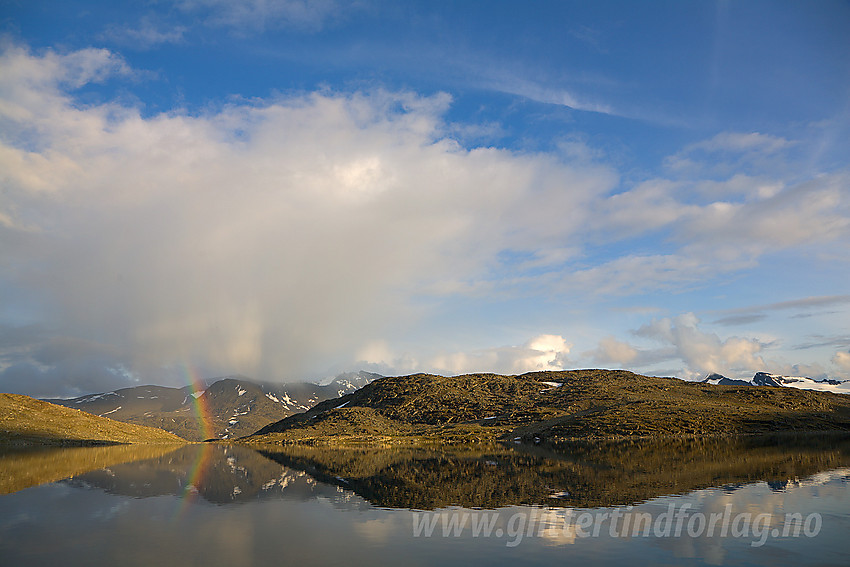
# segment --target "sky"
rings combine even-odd
[[[495,372],[513,374],[546,369],[611,368],[695,380],[713,372],[748,380],[756,371],[850,380],[850,3],[835,1],[662,2],[291,0],[140,0],[136,2],[0,0],[0,390],[39,396],[72,396],[141,384],[186,385],[189,376],[243,375],[263,381],[321,380],[344,371],[367,370],[386,374]]]

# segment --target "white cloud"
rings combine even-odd
[[[597,227],[597,238],[608,240],[616,240],[671,226],[685,217],[699,211],[699,207],[681,202],[678,198],[678,185],[668,180],[656,179],[639,184],[630,190],[613,195],[599,203],[597,212],[606,222]]]
[[[517,374],[534,371],[551,370],[559,370],[566,367],[571,345],[560,335],[545,334],[537,336],[520,346],[495,347],[471,352],[457,352],[435,356],[427,364],[437,372],[454,375],[478,372],[487,372]]]
[[[675,356],[683,361],[691,377],[713,372],[726,373],[750,372],[754,369],[765,368],[765,363],[760,353],[765,346],[757,339],[737,337],[722,339],[713,333],[705,332],[699,329],[699,319],[692,313],[686,313],[676,317],[656,319],[638,329],[635,334],[642,337],[654,339],[675,348]]]
[[[0,249],[24,269],[2,275],[12,289],[33,294],[54,327],[113,342],[147,364],[202,360],[226,370],[268,377],[293,374],[310,362],[356,350],[356,337],[378,330],[387,318],[403,316],[407,297],[451,280],[475,282],[486,276],[504,248],[532,253],[551,248],[557,253],[585,221],[586,203],[607,191],[615,177],[605,167],[568,165],[551,156],[515,153],[493,148],[464,149],[443,135],[442,114],[451,100],[445,95],[422,97],[408,93],[312,94],[260,104],[237,104],[196,117],[177,112],[143,119],[135,108],[106,104],[79,108],[64,90],[63,83],[75,86],[125,70],[120,58],[101,50],[39,56],[14,48],[2,56],[0,121],[14,127],[3,130],[0,158],[8,197],[0,206],[7,235]],[[31,234],[14,228],[32,226]]]
[[[518,374],[534,371],[564,369],[567,365],[571,346],[561,335],[541,334],[532,338],[522,345],[492,347],[470,351],[446,352],[436,354],[423,361],[418,360],[409,353],[397,354],[392,350],[386,340],[375,340],[367,342],[358,352],[358,365],[372,371],[387,375],[415,372],[431,372],[447,375],[456,375],[469,373],[488,372],[507,374]]]
[[[837,174],[823,177],[793,186],[759,202],[742,204],[738,203],[717,202],[703,208],[679,227],[679,236],[684,240],[692,242],[689,246],[691,250],[698,251],[710,249],[716,253],[719,249],[727,254],[758,256],[764,253],[805,244],[830,242],[847,235],[850,227],[850,201],[847,190],[850,185],[850,179],[845,175]]]
[[[703,331],[699,327],[700,320],[692,313],[686,313],[672,318],[667,317],[655,319],[633,332],[636,336],[651,340],[661,346],[639,347],[610,336],[601,339],[596,349],[582,354],[597,364],[614,364],[637,370],[646,369],[661,363],[669,367],[678,363],[682,365],[675,373],[681,377],[693,379],[714,372],[735,376],[751,374],[766,367],[761,354],[765,346],[759,339],[738,337],[719,338],[716,334]]]
[[[833,364],[840,369],[844,376],[850,376],[850,352],[838,351],[832,359]]]
[[[590,356],[595,363],[605,365],[611,363],[626,367],[633,363],[639,356],[639,351],[635,347],[612,336],[601,338],[597,350],[584,354]]]
[[[88,83],[97,83],[117,74],[127,75],[132,73],[123,58],[106,49],[88,48],[67,53],[59,53],[53,50],[47,50],[40,56],[33,56],[26,48],[8,44],[3,46],[2,63],[4,74],[2,84],[3,92],[4,114],[11,112],[8,103],[15,102],[22,104],[37,104],[43,101],[34,98],[37,94],[48,95],[42,88],[54,92],[59,85],[73,88],[78,88]],[[13,114],[13,118],[23,118]]]
[[[850,176],[840,172],[824,175],[793,185],[753,178],[732,178],[714,198],[709,194],[701,197],[695,187],[718,186],[718,182],[703,181],[695,183],[657,179],[648,181],[594,203],[594,223],[588,227],[588,240],[597,243],[621,242],[626,239],[654,234],[665,238],[671,252],[664,254],[631,253],[574,270],[559,281],[561,288],[593,289],[600,293],[631,294],[652,290],[681,288],[690,284],[709,281],[721,274],[733,272],[756,266],[760,258],[766,254],[798,250],[815,245],[822,254],[850,238]]]
[[[635,336],[652,342],[641,344],[633,344],[608,335],[600,339],[595,349],[581,353],[583,359],[604,366],[615,365],[637,371],[655,373],[659,365],[663,365],[665,373],[688,379],[697,379],[714,372],[741,379],[750,379],[755,372],[764,371],[790,376],[806,376],[814,379],[833,378],[850,379],[850,353],[839,350],[831,360],[834,368],[830,369],[817,361],[788,363],[782,359],[783,353],[776,349],[779,339],[763,337],[722,336],[700,329],[700,320],[692,313],[685,313],[674,317],[655,318],[631,333]],[[825,298],[810,298],[763,306],[763,309],[788,309],[796,307],[810,307],[839,300],[841,296]],[[773,353],[769,359],[765,354],[769,352]]]

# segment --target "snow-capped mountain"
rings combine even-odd
[[[700,382],[716,385],[725,385],[748,386],[752,386],[752,383],[744,380],[731,379],[717,373],[712,373]]]
[[[790,387],[842,393],[850,393],[850,382],[828,379],[817,380],[806,377],[800,377],[786,376],[764,372],[757,372],[752,379],[753,384],[759,386],[786,387]]]
[[[340,375],[328,384],[300,383],[279,384],[254,382],[243,376],[233,376],[217,379],[198,391],[189,386],[178,388],[148,385],[83,396],[72,399],[51,399],[46,401],[124,422],[157,427],[193,441],[199,441],[209,438],[234,438],[250,434],[270,423],[309,409],[321,401],[343,396],[382,376],[366,372],[353,372]]]
[[[816,380],[808,377],[796,377],[786,376],[764,372],[757,372],[751,381],[731,379],[717,373],[710,374],[700,382],[716,385],[754,386],[777,387],[788,387],[850,394],[850,381],[827,379]]]

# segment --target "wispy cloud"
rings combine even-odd
[[[591,47],[595,50],[601,53],[607,53],[607,50],[604,45],[606,37],[604,32],[597,28],[584,25],[580,25],[569,30],[570,36]]]
[[[682,153],[691,153],[699,151],[712,153],[719,152],[749,153],[754,152],[769,154],[777,152],[793,145],[793,142],[778,136],[773,136],[757,132],[742,133],[738,132],[722,132],[709,139],[694,143],[687,146]]]
[[[226,0],[176,0],[177,6],[184,11],[203,18],[208,25],[227,28],[243,33],[261,31],[271,28],[293,27],[305,30],[318,30],[348,12],[358,9],[361,3],[357,2],[340,2],[336,0],[241,0],[237,2]]]
[[[525,98],[529,100],[541,103],[561,106],[576,110],[613,115],[619,114],[613,107],[606,103],[590,100],[567,89],[549,85],[545,85],[529,80],[501,73],[488,77],[483,77],[480,82],[480,87]]]
[[[107,27],[100,37],[117,44],[139,49],[150,49],[158,45],[179,43],[183,42],[188,29],[185,25],[173,25],[156,20],[150,17],[144,17],[135,25],[126,25],[122,26],[113,24]]]
[[[833,347],[846,348],[850,347],[850,335],[827,336],[821,335],[813,335],[808,337],[807,341],[794,346],[794,350],[801,350],[825,347]]]
[[[732,315],[717,319],[712,323],[726,326],[743,325],[754,323],[766,319],[767,315],[760,313],[754,313],[750,314]]]
[[[803,311],[836,305],[840,305],[850,303],[850,295],[832,295],[828,296],[814,296],[780,302],[750,306],[719,311],[718,313],[729,314],[717,322],[730,320],[736,325],[737,318],[756,317],[760,319],[766,317],[766,313],[775,311],[798,310]]]
[[[784,165],[782,158],[785,153],[798,144],[794,141],[777,136],[756,132],[741,132],[727,131],[719,133],[711,138],[690,144],[678,152],[666,158],[664,164],[670,172],[681,175],[714,173],[725,175],[740,174],[751,171],[770,170],[771,166],[775,168]]]

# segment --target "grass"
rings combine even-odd
[[[124,423],[97,416],[81,411],[52,404],[21,395],[2,393],[0,397],[0,446],[11,447],[56,446],[77,446],[136,443],[159,444],[181,444],[187,441],[160,429]]]

